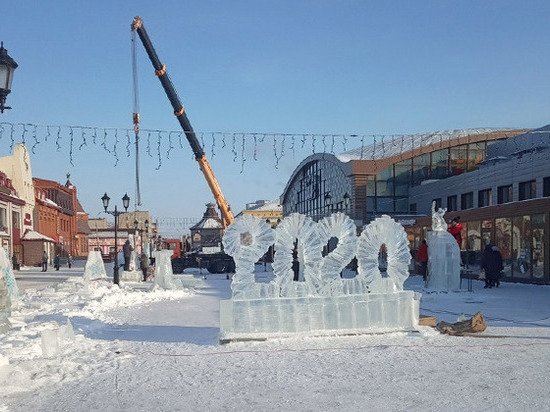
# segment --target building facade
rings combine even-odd
[[[22,233],[34,229],[33,216],[35,204],[35,197],[30,156],[25,145],[21,144],[14,145],[12,155],[0,157],[0,170],[4,172],[11,181],[18,197],[25,202],[21,209],[21,216],[22,222],[21,229]]]
[[[283,217],[283,209],[281,205],[278,200],[258,200],[258,201],[251,203],[246,204],[245,209],[236,216],[247,214],[256,217],[263,220],[268,220],[272,225],[276,225]]]
[[[18,195],[11,180],[5,173],[0,171],[0,240],[1,244],[6,250],[9,257],[14,255],[20,263],[22,258],[22,245],[21,241],[23,224],[21,216],[23,215],[25,208],[25,202]]]
[[[358,226],[367,223],[375,217],[383,214],[406,217],[411,214],[415,215],[417,211],[412,209],[408,198],[410,188],[416,186],[429,179],[441,179],[475,170],[484,158],[486,147],[496,141],[520,134],[526,130],[506,129],[502,130],[488,129],[467,129],[454,131],[402,136],[385,141],[381,139],[368,146],[348,151],[338,155],[323,153],[311,155],[299,164],[291,176],[281,197],[284,215],[297,212],[310,216],[316,220],[337,211],[345,212],[355,220]]]
[[[432,201],[439,207],[447,208],[449,219],[459,216],[464,226],[462,235],[463,263],[478,271],[482,249],[488,244],[495,244],[501,251],[504,261],[503,275],[507,280],[536,283],[549,283],[550,263],[549,258],[550,250],[550,126],[488,145],[486,157],[477,170],[438,181],[429,181],[411,189],[409,201],[418,211],[419,216],[408,229],[414,249],[425,235],[431,224],[429,217]]]

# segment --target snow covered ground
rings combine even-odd
[[[205,289],[170,292],[149,290],[150,285],[136,284],[120,289],[107,284],[83,285],[79,277],[72,276],[56,286],[25,289],[19,309],[12,314],[12,330],[0,338],[0,384],[2,388],[0,402],[6,410],[20,411],[127,410],[474,410],[547,410],[550,403],[548,366],[550,362],[550,287],[503,283],[499,289],[482,289],[482,282],[474,282],[474,292],[423,295],[421,313],[437,315],[438,319],[453,321],[461,314],[469,315],[482,311],[489,325],[484,338],[444,336],[429,328],[421,328],[419,333],[317,338],[300,337],[259,342],[242,342],[218,346],[219,300],[229,296],[229,281],[221,276],[209,275]],[[48,359],[42,355],[41,334],[44,329],[56,329],[68,320],[72,322],[77,337],[60,342],[59,354]],[[406,288],[421,290],[420,277],[407,280]]]

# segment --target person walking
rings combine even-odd
[[[500,284],[499,278],[500,274],[503,269],[503,263],[502,256],[498,248],[492,244],[488,244],[485,249],[482,255],[481,260],[481,267],[485,272],[485,284],[484,288],[492,288],[493,286],[498,287]]]
[[[418,264],[419,268],[419,273],[422,275],[424,283],[426,284],[427,280],[428,254],[428,248],[427,243],[425,239],[423,239],[419,248],[416,254],[416,260]]]
[[[72,266],[72,258],[71,254],[68,254],[68,255],[67,261],[68,265],[69,270]]]
[[[60,258],[59,254],[56,254],[55,258],[54,256],[54,267],[56,271],[59,271],[60,265]]]
[[[42,257],[42,271],[45,272],[47,271],[48,260],[48,256],[46,252],[47,251],[44,251]]]

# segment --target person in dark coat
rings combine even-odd
[[[484,288],[491,288],[494,286],[498,287],[500,284],[499,278],[500,274],[503,269],[503,262],[501,254],[498,248],[494,245],[488,244],[485,249],[482,255],[481,262],[481,267],[485,272],[485,284]]]
[[[149,266],[147,254],[146,256],[145,252],[142,252],[140,256],[140,268],[142,271],[143,277],[143,281],[146,281],[147,279],[147,274]]]
[[[124,266],[124,271],[129,271],[129,268],[131,256],[131,252],[133,251],[133,247],[131,245],[129,240],[126,240],[125,244],[123,246]]]
[[[54,266],[57,272],[58,270],[59,272],[60,264],[60,256],[58,255],[57,254],[54,258]]]

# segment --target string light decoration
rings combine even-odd
[[[293,161],[298,156],[305,157],[310,153],[329,153],[340,156],[337,152],[340,147],[346,158],[375,161],[384,157],[400,155],[412,149],[417,149],[424,146],[430,146],[432,152],[438,145],[440,149],[452,147],[451,140],[465,136],[494,132],[498,130],[503,133],[502,137],[512,136],[514,129],[470,129],[448,132],[440,132],[412,135],[285,133],[203,131],[197,133],[205,151],[212,159],[220,152],[231,151],[230,158],[236,165],[240,165],[240,174],[245,172],[249,156],[255,162],[262,160],[271,160],[275,169],[279,169],[283,160],[291,152]],[[131,149],[133,128],[123,128],[76,125],[45,125],[30,123],[20,123],[0,122],[0,143],[9,136],[11,152],[15,143],[29,143],[33,154],[39,152],[44,143],[50,141],[54,138],[56,151],[60,152],[66,147],[68,151],[68,160],[71,165],[75,164],[75,148],[82,152],[85,148],[99,147],[110,155],[115,166],[119,163],[119,155],[123,154],[130,158],[133,154]],[[141,129],[147,136],[145,155],[157,160],[157,171],[163,166],[163,159],[172,159],[175,151],[181,150],[193,157],[183,140],[184,135],[181,130]],[[507,143],[515,146],[519,151],[518,140]],[[156,139],[156,150],[152,148],[152,139]],[[271,154],[267,154],[265,148],[271,148]],[[540,134],[543,140],[549,135]],[[119,136],[124,136],[123,141],[119,141]]]

